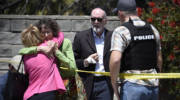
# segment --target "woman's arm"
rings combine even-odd
[[[54,47],[52,46],[31,46],[33,47],[28,47],[20,49],[19,53],[20,55],[31,54],[35,54],[39,52],[40,51],[41,51],[47,55],[47,56],[51,55],[52,51]]]
[[[55,56],[59,59],[57,60],[60,60],[61,64],[60,67],[67,67],[68,68],[75,73],[76,67],[74,56],[74,53],[73,53],[71,41],[67,39],[64,39],[64,41],[62,45],[62,50],[61,52],[58,48],[55,52]]]
[[[20,55],[31,54],[36,54],[37,52],[37,46],[32,46],[34,47],[28,47],[20,49],[19,53]]]
[[[61,65],[60,63],[59,67],[65,67],[70,69],[71,71],[71,72],[75,73],[76,67],[74,56],[74,53],[73,53],[71,41],[67,39],[64,39],[64,41],[62,47],[62,51],[60,51],[57,47],[57,50],[55,52],[55,56],[56,56],[59,61],[60,59]],[[49,54],[51,51],[53,49],[47,46],[32,46],[34,47],[30,47],[22,48],[19,52],[19,54],[23,55],[28,54],[35,54],[39,52],[40,51],[46,53],[44,54]]]

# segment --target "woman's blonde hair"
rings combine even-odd
[[[39,30],[36,26],[31,25],[26,29],[24,29],[21,33],[21,40],[23,44],[25,47],[36,46],[43,42],[44,38],[43,34],[41,34]]]

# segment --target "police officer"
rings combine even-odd
[[[162,65],[161,47],[160,42],[159,33],[155,27],[141,20],[137,15],[136,8],[136,4],[135,0],[119,0],[117,6],[117,8],[113,11],[117,11],[118,15],[119,18],[122,24],[122,25],[116,28],[113,33],[111,43],[111,49],[110,66],[111,81],[116,97],[121,100],[158,100],[158,83],[159,85],[158,79],[149,79],[145,80],[129,79],[123,79],[125,80],[120,79],[121,85],[120,84],[121,89],[119,94],[117,82],[119,72],[128,73],[156,73],[159,71],[161,71]]]

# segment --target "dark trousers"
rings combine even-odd
[[[112,100],[112,98],[113,98],[111,94],[113,93],[110,93],[110,90],[108,86],[107,82],[104,77],[95,77],[94,82],[93,90],[91,94],[90,100]]]
[[[29,100],[56,100],[56,91],[48,91],[50,92],[45,92],[33,95],[33,96],[28,99]]]

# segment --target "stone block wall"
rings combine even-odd
[[[45,17],[52,18],[56,20],[60,27],[62,32],[64,32],[65,38],[68,38],[73,42],[74,37],[76,33],[76,32],[80,31],[85,30],[91,27],[91,25],[89,19],[91,17],[87,16],[67,16],[51,15],[45,16],[27,15],[0,15],[0,61],[4,60],[8,60],[15,55],[17,55],[20,48],[23,48],[21,41],[21,37],[20,35],[21,31],[30,25],[35,23],[40,19]],[[109,16],[107,17],[108,21],[106,27],[107,29],[112,30],[116,27],[120,25],[120,23],[117,17],[113,16]],[[9,64],[0,62],[0,75],[1,75],[6,72],[7,72],[8,69],[8,65]]]

